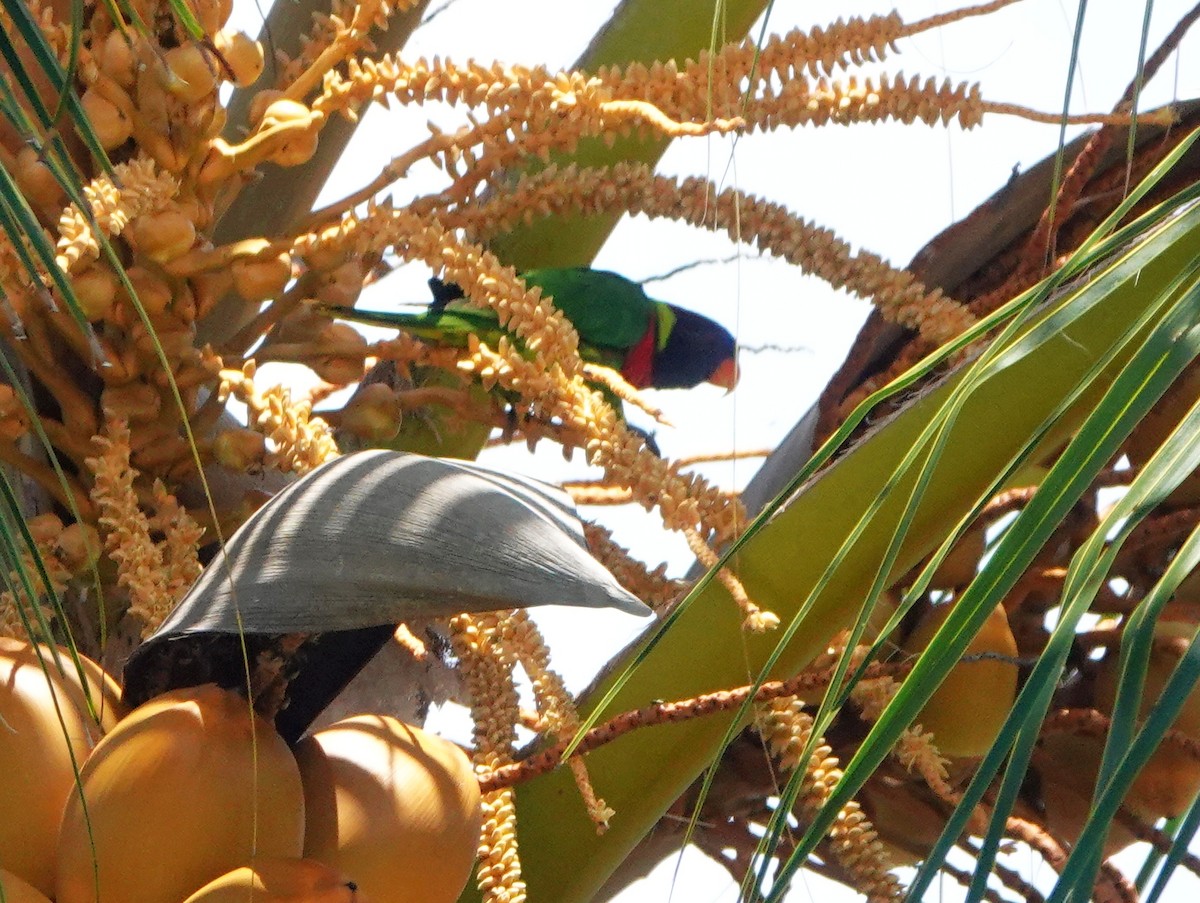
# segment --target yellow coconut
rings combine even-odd
[[[74,766],[81,766],[107,729],[113,728],[120,713],[116,687],[95,662],[84,660],[86,682],[99,722],[89,717],[82,683],[63,649],[59,659],[66,675],[59,673],[48,647],[40,647],[50,676],[43,672],[37,650],[26,642],[0,637],[0,776],[0,863],[48,895],[53,890],[56,840],[63,808],[76,780]]]
[[[477,781],[467,756],[454,744],[387,716],[368,715],[345,719],[300,742],[295,749],[304,785],[307,820],[304,854],[350,874],[372,903],[448,903],[457,899],[468,878],[476,855],[480,826],[480,799]]]
[[[1174,818],[1184,814],[1200,790],[1200,763],[1186,750],[1170,742],[1164,742],[1153,754],[1132,784],[1124,804],[1138,816],[1150,822],[1162,817]],[[1155,644],[1150,655],[1138,718],[1144,718],[1158,699],[1178,661],[1181,650],[1159,642]],[[1119,656],[1113,651],[1102,661],[1096,677],[1095,705],[1101,712],[1112,715],[1119,679]],[[1200,687],[1190,693],[1172,727],[1194,739],[1200,740]],[[1169,637],[1180,622],[1161,622],[1155,633],[1161,638]]]
[[[69,652],[65,647],[59,647],[57,664],[46,646],[40,646],[40,650],[54,681],[61,682],[68,698],[81,713],[95,715],[90,719],[98,728],[101,735],[110,731],[128,712],[128,708],[121,700],[121,687],[100,665],[86,656],[79,654],[78,659],[83,671],[82,681]],[[0,636],[0,657],[10,657],[14,660],[33,665],[42,673],[33,646],[23,641]]]
[[[246,700],[237,694],[207,685],[169,692],[150,701],[132,712],[99,744],[83,769],[83,794],[87,801],[87,823],[79,792],[72,792],[64,813],[58,848],[56,896],[58,903],[91,903],[97,899],[92,865],[97,869],[100,899],[125,903],[158,903],[181,900],[201,886],[257,856],[298,857],[301,852],[304,826],[303,792],[294,757],[270,724],[250,712]]]
[[[51,903],[50,899],[27,882],[7,870],[0,868],[0,890],[4,903]]]
[[[357,892],[357,885],[332,868],[310,859],[288,858],[259,858],[250,865],[238,868],[214,880],[186,899],[183,903],[368,903],[367,898]]]
[[[998,655],[1007,659],[984,658],[960,663],[954,666],[941,685],[930,698],[914,722],[933,734],[933,742],[947,756],[973,757],[984,755],[992,745],[1014,702],[1017,683],[1017,668],[1013,660],[1017,655],[1017,648],[1003,605],[998,605],[969,644],[963,656]],[[904,643],[905,651],[922,652],[950,614],[952,605],[942,605],[931,608]]]

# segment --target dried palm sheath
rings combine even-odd
[[[378,450],[346,455],[319,468],[274,497],[235,533],[160,629],[135,651],[125,669],[125,697],[132,706],[171,688],[213,681],[228,687],[246,687],[248,669],[281,668],[287,695],[276,715],[276,727],[293,742],[386,641],[398,623],[407,619],[549,604],[614,608],[639,615],[649,611],[589,554],[570,498],[552,487],[467,462]],[[251,687],[263,675],[250,674]]]
[[[1013,254],[1020,250],[1046,209],[1054,187],[1055,154],[1051,154],[1021,174],[1016,174],[984,203],[931,240],[906,267],[928,287],[941,289],[962,302],[969,302],[998,285],[1011,270]],[[877,310],[872,311],[841,366],[827,384],[817,405],[820,415],[836,406],[867,379],[886,370],[915,333],[882,318]],[[1136,153],[1156,161],[1167,142],[1178,140],[1200,124],[1200,100],[1192,99],[1171,104],[1179,120],[1169,127],[1140,121],[1135,134]],[[1086,235],[1124,198],[1124,191],[1089,190],[1062,225],[1059,233],[1075,232],[1081,238]],[[1115,139],[1098,161],[1091,182],[1096,183],[1117,168],[1123,171],[1127,163],[1129,128],[1114,128]],[[1194,179],[1200,168],[1200,147],[1192,147],[1157,191],[1165,196]],[[1089,132],[1068,143],[1063,150],[1064,172],[1095,134]],[[766,488],[757,488],[752,498],[771,497]],[[1058,254],[1071,250],[1072,243],[1058,245]]]

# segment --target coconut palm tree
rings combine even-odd
[[[723,188],[705,174],[667,179],[652,168],[671,139],[888,120],[977,125],[985,113],[1059,119],[984,98],[974,86],[845,72],[890,57],[897,40],[1008,6],[1003,0],[916,21],[890,15],[747,39],[767,3],[623,2],[572,70],[413,59],[402,51],[426,4],[309,2],[273,6],[259,42],[231,28],[224,0],[115,0],[103,3],[4,3],[2,337],[8,386],[0,401],[6,633],[61,642],[125,671],[131,702],[205,678],[239,688],[292,741],[377,649],[426,663],[443,643],[476,722],[473,756],[484,795],[480,863],[466,898],[588,900],[614,893],[640,869],[690,841],[731,869],[747,897],[781,900],[798,868],[815,868],[875,899],[901,895],[896,865],[921,863],[908,891],[916,897],[941,870],[983,895],[989,878],[1025,894],[1025,878],[995,864],[1006,838],[1028,845],[1058,872],[1052,899],[1130,892],[1105,856],[1135,838],[1166,852],[1165,883],[1195,829],[1194,568],[1196,228],[1193,106],[1134,114],[1139,88],[1180,41],[1194,13],[1149,57],[1115,113],[1081,118],[1100,128],[1031,171],[900,270],[770,200]],[[739,500],[654,454],[617,408],[655,406],[616,372],[581,360],[573,325],[519,277],[528,268],[586,266],[627,211],[724,232],[873,302],[876,311],[840,374]],[[510,530],[551,510],[555,540],[577,549],[580,530],[561,497],[454,463],[417,471],[394,456],[327,463],[352,444],[471,458],[494,432],[579,449],[604,472],[604,490],[654,510],[685,538],[706,572],[686,586],[650,570],[593,524],[584,531],[608,575],[572,558],[530,590],[465,594],[448,568],[429,592],[405,567],[373,568],[382,543],[403,544],[431,522],[412,556],[427,564],[449,543],[463,570],[530,566],[492,531],[456,543],[448,507],[473,494],[506,499]],[[401,264],[425,266],[495,315],[508,334],[443,345],[404,334],[374,341],[329,314]],[[545,642],[520,607],[572,582],[603,604],[651,603],[661,618],[576,702],[550,667]],[[460,130],[403,136],[391,163],[348,196],[316,209],[317,195],[370,104],[431,102],[462,112]],[[324,382],[310,398],[255,380],[262,361],[303,362]],[[419,500],[465,472],[477,483],[434,510]],[[325,607],[303,598],[320,579],[352,601]],[[520,713],[516,671],[532,680],[537,714]],[[407,191],[413,171],[440,169],[436,190]],[[236,602],[265,570],[271,587],[243,608]],[[519,754],[516,725],[535,726],[538,739]],[[405,479],[371,484],[373,460]],[[974,857],[972,870],[945,863],[953,847]],[[372,579],[329,579],[345,561]]]

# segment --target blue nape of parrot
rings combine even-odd
[[[580,355],[587,360],[617,369],[636,388],[691,388],[705,381],[732,391],[738,379],[735,339],[720,324],[691,311],[649,298],[640,284],[615,273],[584,268],[551,268],[525,271],[521,275],[528,285],[540,287],[573,324],[581,337]],[[415,314],[372,312],[336,307],[328,309],[335,315],[354,321],[398,328],[424,339],[454,345],[465,344],[468,332],[485,337],[500,332],[495,313],[455,302],[464,297],[459,287],[434,278],[429,281],[435,299],[428,311]]]

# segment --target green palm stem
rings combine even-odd
[[[715,36],[716,45],[743,38],[767,5],[767,0],[624,0],[574,66],[581,71],[594,71],[604,65],[692,58],[714,45],[714,21],[720,23]],[[488,247],[503,262],[519,269],[590,265],[621,216],[616,213],[550,216],[495,237]],[[477,457],[490,430],[448,430],[436,409],[419,421],[410,418],[400,442],[390,447],[469,459]],[[655,164],[666,150],[670,140],[641,140],[623,137],[610,146],[600,139],[585,139],[573,153],[552,155],[552,162],[599,168],[627,160]]]
[[[1083,286],[1077,300],[1092,303],[1073,323],[1040,343],[1009,355],[966,399],[901,546],[889,579],[905,573],[940,543],[1062,401],[1166,285],[1189,265],[1200,231],[1195,214],[1187,226],[1158,241],[1151,264],[1114,288]],[[731,726],[730,715],[717,715],[633,733],[589,755],[587,762],[597,793],[618,812],[606,834],[598,837],[564,769],[520,786],[517,793],[523,875],[532,898],[567,902],[592,900],[608,877],[685,789],[720,756],[720,743]],[[880,496],[899,462],[964,375],[960,372],[876,431],[806,486],[737,551],[735,569],[751,598],[789,623],[872,502]],[[712,580],[652,648],[635,649],[639,663],[605,710],[608,714],[637,708],[654,699],[680,699],[753,680],[776,646],[776,637],[739,634],[739,614],[722,584]],[[892,537],[916,474],[904,474],[815,599],[799,630],[769,676],[782,678],[801,670],[837,631],[853,624]],[[1077,428],[1132,351],[1127,344],[1040,441],[1043,456],[1056,449]],[[619,667],[588,697],[587,712],[618,679]]]
[[[624,0],[575,64],[576,69],[592,73],[602,66],[695,58],[700,51],[742,39],[767,6],[767,0],[658,0]],[[591,215],[553,216],[524,225],[491,240],[490,249],[505,263],[521,269],[588,265],[592,262],[621,217],[617,212]],[[669,146],[669,139],[641,140],[632,137],[619,139],[610,147],[601,139],[585,139],[573,153],[552,155],[552,162],[561,166],[573,163],[581,167],[606,167],[625,160],[655,165]]]

